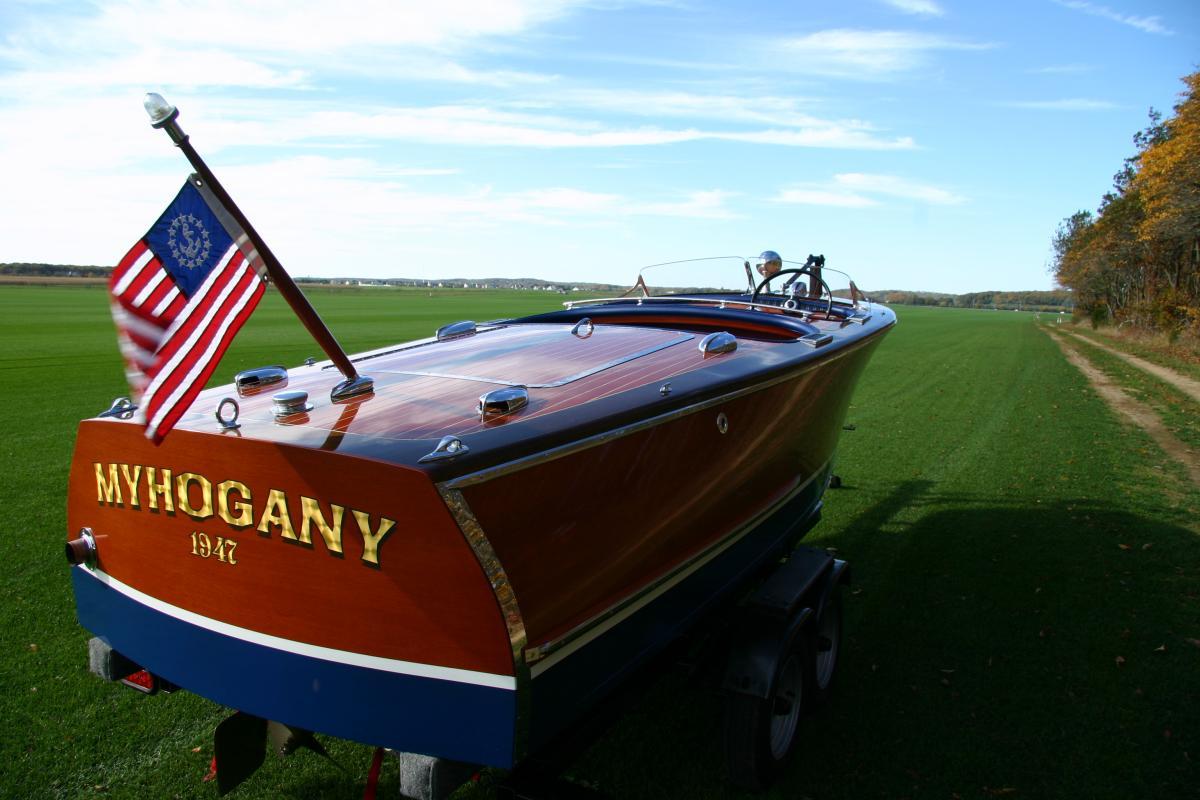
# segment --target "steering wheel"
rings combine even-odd
[[[826,303],[825,315],[831,314],[833,302],[833,296],[828,284],[811,269],[806,267],[804,268],[793,268],[783,269],[764,279],[758,284],[753,293],[750,303],[756,306],[760,294],[770,281],[785,275],[792,274],[797,276],[808,275],[819,282],[828,299]]]

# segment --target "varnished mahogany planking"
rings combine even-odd
[[[287,639],[368,655],[506,675],[513,674],[511,647],[495,597],[471,549],[426,476],[419,471],[343,455],[239,438],[236,432],[220,435],[176,430],[158,448],[148,442],[135,425],[95,419],[81,424],[72,468],[68,501],[68,521],[71,532],[87,525],[96,533],[99,569],[157,599],[219,621]],[[222,481],[236,480],[250,489],[253,524],[239,529],[221,519],[213,496],[213,515],[199,521],[183,511],[176,493],[174,513],[165,513],[161,496],[158,511],[150,511],[144,468],[171,469],[173,492],[183,472],[204,476],[215,490]],[[325,519],[331,522],[333,502],[344,507],[341,557],[332,555],[316,525],[310,530],[311,546],[284,539],[279,525],[267,523],[268,536],[257,530],[272,488],[284,492],[296,537],[300,537],[301,497],[317,499]],[[137,509],[118,465],[123,504],[104,502],[95,474],[95,464],[142,465]],[[364,545],[353,510],[366,513],[376,531],[384,516],[396,525],[378,547],[378,568],[363,561]],[[235,541],[234,564],[192,554],[194,532]],[[192,510],[203,509],[202,486],[194,480],[186,485]]]

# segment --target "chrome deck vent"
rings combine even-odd
[[[700,352],[706,355],[713,355],[736,351],[739,343],[734,335],[723,331],[709,334],[702,339],[698,346]]]
[[[235,385],[239,395],[255,394],[273,386],[286,387],[288,380],[288,373],[286,368],[280,365],[275,365],[240,371],[235,377]]]
[[[584,338],[591,336],[594,331],[594,325],[590,318],[585,317],[579,320],[572,328],[571,333],[577,337]]]
[[[849,323],[854,323],[860,325],[864,325],[871,318],[871,314],[866,311],[854,311],[846,317],[845,321]]]
[[[438,341],[442,341],[475,334],[477,331],[477,324],[473,321],[469,320],[465,320],[446,325],[437,329],[435,336]]]
[[[827,345],[834,340],[832,335],[823,333],[811,333],[800,337],[799,341],[804,344],[815,349]]]
[[[469,447],[456,437],[452,436],[445,436],[439,442],[432,452],[418,459],[418,463],[426,463],[437,461],[450,459],[462,454],[469,452]]]
[[[528,404],[529,397],[527,388],[521,384],[492,390],[480,396],[477,407],[477,411],[481,418],[496,417],[514,413]]]
[[[308,393],[303,390],[292,390],[277,394],[272,397],[273,413],[277,419],[312,410],[314,406],[308,402]]]

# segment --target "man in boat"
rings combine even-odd
[[[783,262],[781,257],[777,252],[769,250],[761,253],[758,259],[757,271],[768,283],[777,274],[783,269]],[[802,295],[806,293],[806,287],[804,282],[797,279],[801,276],[792,273],[779,291],[783,294],[793,290],[795,294]],[[795,283],[795,290],[791,289]]]
[[[768,250],[761,253],[759,257],[759,263],[757,266],[758,273],[764,277],[769,279],[782,269],[782,258],[777,252]]]

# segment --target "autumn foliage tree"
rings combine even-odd
[[[1097,324],[1104,321],[1127,321],[1142,327],[1164,330],[1174,336],[1187,330],[1200,336],[1200,71],[1183,78],[1186,88],[1172,118],[1165,121],[1151,110],[1149,127],[1133,136],[1137,152],[1114,178],[1114,189],[1103,197],[1098,213],[1078,211],[1060,223],[1053,241],[1055,279],[1074,293],[1077,311],[1090,317]]]

